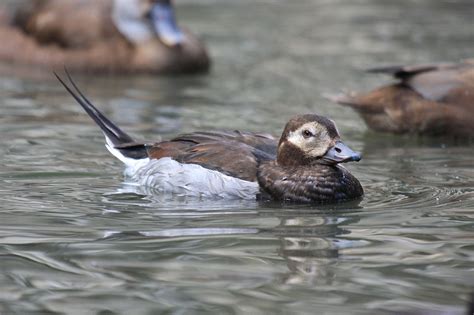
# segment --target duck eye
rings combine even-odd
[[[313,136],[312,132],[308,130],[304,130],[302,134],[303,134],[303,137],[307,139],[308,138]]]

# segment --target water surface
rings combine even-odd
[[[320,94],[348,89],[367,90],[390,80],[381,76],[365,75],[357,69],[382,64],[442,61],[473,57],[472,1],[315,1],[237,1],[178,1],[179,19],[205,39],[215,62],[210,75],[175,78],[142,76],[112,78],[75,76],[85,93],[118,124],[139,139],[163,140],[181,132],[223,128],[271,132],[278,135],[291,114],[314,112],[334,118],[347,144],[364,153],[363,161],[347,165],[364,186],[366,194],[361,203],[319,207],[256,203],[252,201],[201,200],[178,197],[150,195],[123,184],[122,165],[104,149],[102,133],[46,71],[28,71],[16,76],[4,74],[0,81],[0,154],[2,161],[0,168],[0,314],[205,314],[378,314],[404,312],[419,314],[462,314],[474,285],[474,146],[470,143],[455,143],[447,139],[426,139],[370,133],[355,112],[326,101]]]

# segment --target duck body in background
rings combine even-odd
[[[394,66],[374,68],[367,71],[374,73],[382,73],[392,75],[398,82],[382,87],[366,93],[352,93],[330,96],[328,98],[338,103],[349,106],[358,112],[369,127],[376,131],[389,132],[400,134],[407,133],[434,136],[452,136],[458,138],[474,138],[474,62],[468,60],[460,63],[451,63],[405,66]]]
[[[15,64],[57,68],[66,65],[73,71],[110,73],[131,72],[170,74],[175,73],[196,73],[209,71],[210,63],[204,44],[188,31],[180,29],[177,25],[171,0],[33,0],[25,3],[21,2],[11,10],[10,14],[3,12],[0,27],[0,38],[4,44],[0,46],[0,62]]]
[[[353,200],[362,197],[364,191],[358,180],[345,168],[340,163],[360,160],[360,154],[353,151],[342,142],[333,121],[322,116],[311,114],[296,116],[289,120],[279,140],[267,134],[236,131],[222,131],[198,132],[181,135],[168,141],[144,143],[136,142],[108,119],[82,94],[70,78],[71,88],[59,77],[62,84],[89,115],[101,128],[105,136],[107,149],[126,165],[125,174],[132,183],[152,188],[159,192],[211,198],[252,199],[259,198],[290,202],[317,203],[332,203]]]

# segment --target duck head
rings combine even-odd
[[[361,154],[352,150],[340,140],[340,135],[333,121],[325,117],[313,114],[308,114],[292,117],[286,125],[279,142],[277,154],[277,163],[282,166],[295,166],[321,164],[330,165],[353,161],[359,161],[361,158]]]
[[[184,40],[184,34],[177,25],[174,11],[171,0],[114,0],[112,18],[116,27],[129,41],[135,44],[149,40],[155,37],[159,38],[161,42],[167,46],[172,47],[179,46]]]

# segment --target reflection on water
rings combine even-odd
[[[418,139],[371,133],[353,111],[324,101],[320,94],[347,88],[366,90],[380,83],[381,77],[363,75],[353,69],[389,62],[425,62],[473,57],[472,6],[470,1],[316,1],[202,1],[178,1],[180,17],[206,39],[214,59],[214,68],[208,76],[178,77],[77,77],[78,84],[105,113],[137,138],[157,140],[195,129],[224,128],[265,131],[278,134],[291,114],[315,111],[335,119],[346,143],[364,153],[363,161],[347,165],[363,184],[367,195],[360,203],[321,207],[285,205],[252,201],[203,200],[183,197],[154,195],[123,183],[122,166],[106,152],[100,132],[48,73],[27,70],[15,75],[4,73],[0,82],[0,136],[2,140],[0,174],[0,314],[150,314],[161,313],[272,314],[276,313],[367,314],[410,312],[414,314],[463,314],[474,285],[474,179],[474,149],[471,143],[454,143],[448,139]]]

